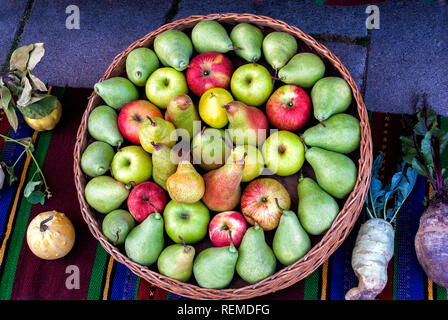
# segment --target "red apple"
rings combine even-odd
[[[212,88],[228,88],[233,70],[232,62],[223,54],[215,52],[206,52],[198,55],[191,60],[190,65],[186,73],[188,86],[199,98],[204,92]]]
[[[118,116],[118,126],[120,131],[126,139],[135,144],[140,145],[140,142],[138,133],[142,123],[148,116],[153,117],[157,117],[164,118],[161,112],[155,105],[148,101],[144,100],[135,100],[125,105],[121,110]]]
[[[246,231],[247,227],[246,222],[242,214],[236,211],[227,211],[218,214],[214,216],[209,225],[209,233],[210,239],[214,246],[220,247],[229,246],[230,244],[230,238],[229,234],[231,230],[231,234],[232,240],[235,246],[238,247]]]
[[[253,181],[247,186],[242,195],[241,200],[241,209],[244,214],[249,216],[252,218],[245,217],[248,222],[253,225],[254,221],[266,231],[273,230],[278,226],[282,211],[278,206],[276,200],[277,197],[280,207],[284,210],[289,210],[291,204],[291,200],[288,192],[282,184],[276,180],[271,178],[262,178]]]
[[[295,85],[284,85],[277,89],[270,97],[266,105],[266,112],[270,123],[275,127],[281,130],[285,130],[294,131],[299,129],[307,123],[311,113],[311,101],[307,93],[301,88]]]
[[[167,198],[164,190],[158,185],[152,182],[144,182],[139,184],[131,190],[127,202],[128,207],[129,211],[135,219],[136,221],[140,222],[142,221],[151,214],[155,212],[154,208],[160,213],[162,213],[164,209],[167,202]]]

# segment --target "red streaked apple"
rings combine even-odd
[[[163,211],[167,202],[166,192],[158,185],[152,182],[144,182],[139,184],[131,190],[127,202],[128,207],[129,211],[135,219],[136,221],[141,222],[145,219],[151,214],[155,212],[154,207],[161,215]]]
[[[200,97],[203,93],[209,89],[218,87],[224,89],[228,87],[230,82],[233,67],[232,63],[224,54],[216,52],[206,52],[208,53],[203,53],[196,56],[191,60],[189,69],[187,71],[187,82],[190,90]]]
[[[155,105],[148,101],[144,100],[135,100],[125,105],[121,110],[119,114],[117,119],[118,125],[120,131],[126,139],[135,144],[140,145],[139,134],[139,130],[144,120],[148,117],[157,117],[164,118],[161,112]]]
[[[295,131],[301,128],[306,124],[310,117],[311,111],[311,101],[307,93],[301,88],[295,85],[283,85],[273,93],[267,102],[266,107],[266,113],[270,123],[275,127],[281,130]]]
[[[261,178],[251,182],[245,189],[241,198],[241,209],[244,214],[252,218],[245,217],[246,221],[253,225],[254,221],[266,231],[273,230],[278,226],[282,211],[278,206],[275,199],[278,198],[278,203],[283,210],[289,210],[291,204],[291,200],[288,192],[282,184],[273,178]]]
[[[226,211],[218,214],[214,216],[209,225],[209,233],[210,239],[214,246],[219,247],[230,246],[230,237],[229,233],[231,232],[232,241],[235,246],[238,247],[246,231],[247,227],[246,222],[242,214],[236,211]]]

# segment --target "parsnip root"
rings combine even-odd
[[[364,223],[361,227],[358,234],[352,256],[352,266],[359,281],[358,287],[353,288],[348,291],[345,297],[346,300],[374,300],[379,293],[383,290],[387,282],[387,266],[393,255],[394,251],[394,230],[391,224],[383,219],[377,218],[373,218]]]

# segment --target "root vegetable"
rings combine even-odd
[[[385,288],[387,281],[387,266],[393,255],[394,251],[394,230],[391,224],[385,220],[380,218],[375,218],[369,220],[362,225],[359,231],[352,257],[352,266],[359,281],[358,287],[353,288],[346,293],[345,300],[373,300]]]
[[[382,292],[387,283],[387,266],[393,255],[394,251],[394,236],[395,232],[392,224],[405,200],[407,199],[415,184],[418,175],[416,171],[402,163],[397,173],[395,173],[390,182],[384,188],[379,178],[379,170],[381,166],[383,158],[381,154],[375,159],[372,169],[372,177],[369,192],[366,198],[366,210],[370,218],[360,228],[352,255],[352,266],[355,273],[359,280],[358,286],[349,290],[344,298],[347,300],[374,300],[377,295]]]
[[[448,204],[436,201],[432,201],[421,217],[418,231],[415,238],[415,247],[418,260],[420,264],[429,278],[439,285],[448,288]]]
[[[421,217],[419,227],[415,239],[415,247],[418,260],[429,279],[442,286],[448,287],[448,155],[446,147],[448,146],[448,134],[446,127],[442,128],[443,119],[427,106],[426,95],[422,95],[418,102],[421,106],[415,115],[406,117],[405,135],[401,136],[404,159],[409,164],[420,174],[426,177],[431,188],[429,205]]]

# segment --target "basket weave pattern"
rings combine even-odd
[[[324,46],[298,28],[268,17],[248,14],[225,13],[227,14],[196,15],[166,24],[133,43],[124,51],[115,57],[100,81],[124,74],[126,57],[134,49],[140,47],[150,47],[156,36],[166,30],[173,29],[182,30],[192,28],[199,22],[203,20],[215,20],[221,23],[233,25],[244,22],[253,24],[262,28],[268,27],[276,31],[288,32],[311,48],[324,59],[328,60],[339,72],[351,87],[361,126],[360,158],[358,164],[358,175],[355,187],[346,200],[344,205],[331,227],[322,238],[305,256],[295,263],[282,269],[271,276],[255,284],[235,289],[224,289],[218,290],[201,288],[195,285],[178,281],[164,276],[132,261],[128,258],[106,239],[101,230],[101,225],[94,212],[87,203],[84,197],[84,190],[86,183],[86,178],[80,167],[80,161],[82,153],[87,146],[88,137],[87,128],[87,121],[90,113],[94,108],[102,103],[101,99],[94,91],[90,97],[78,130],[74,152],[74,174],[77,193],[82,215],[94,237],[98,240],[107,252],[117,261],[126,265],[131,271],[153,284],[175,294],[194,299],[246,299],[263,295],[283,289],[303,279],[309,275],[329,258],[332,253],[341,245],[352,229],[362,209],[365,197],[369,189],[372,163],[372,143],[367,111],[359,89],[347,70],[337,56]]]

